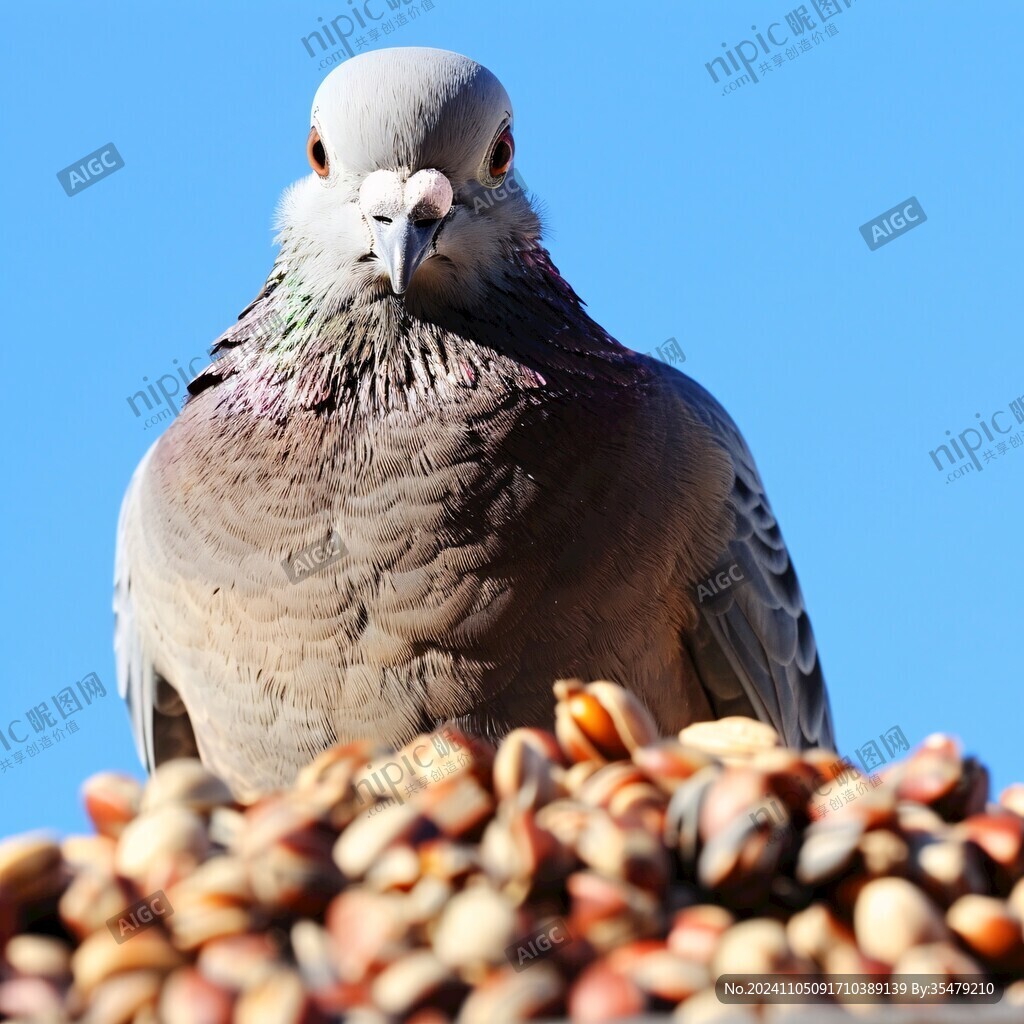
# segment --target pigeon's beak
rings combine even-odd
[[[375,251],[387,269],[395,295],[404,295],[417,269],[428,255],[443,218],[425,218],[413,220],[409,214],[403,213],[392,218],[377,216],[372,219],[371,226],[375,241]]]
[[[452,209],[453,193],[451,183],[442,172],[432,168],[418,171],[405,181],[394,170],[380,169],[369,174],[360,187],[359,206],[373,239],[373,251],[387,270],[394,293],[400,296],[405,294],[416,271],[425,260],[434,254],[436,242],[441,226]]]

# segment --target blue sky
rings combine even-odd
[[[543,205],[553,259],[599,321],[624,343],[646,352],[675,336],[686,356],[684,369],[718,396],[747,435],[796,563],[815,626],[844,754],[898,724],[912,743],[939,729],[956,733],[991,766],[996,790],[1023,776],[1019,683],[1024,445],[993,449],[982,469],[948,481],[928,453],[985,418],[1024,436],[1009,407],[1024,391],[1024,348],[1020,340],[1021,76],[998,42],[1024,32],[1024,8],[1007,0],[986,4],[984,15],[952,1],[915,4],[857,0],[829,19],[835,34],[793,33],[790,0],[733,3],[563,4],[478,5],[467,0],[434,0],[434,7],[362,46],[431,45],[468,53],[498,73],[516,104],[517,167]],[[110,587],[116,514],[131,471],[165,423],[145,427],[127,397],[200,356],[258,290],[272,261],[271,219],[280,190],[308,171],[304,153],[312,95],[326,71],[300,40],[347,10],[346,1],[248,2],[15,6],[6,13],[1,74],[5,104],[6,395],[0,404],[5,450],[5,665],[0,690],[0,730],[61,690],[94,672],[108,692],[72,715],[80,729],[0,772],[0,834],[40,826],[81,830],[78,783],[101,768],[140,772],[114,681]],[[112,141],[125,165],[69,199],[56,173]],[[858,228],[913,196],[928,219],[871,252]],[[750,54],[771,26],[782,47],[756,56],[754,81],[723,93],[739,71],[715,84],[704,65],[726,52]]]

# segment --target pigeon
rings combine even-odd
[[[215,343],[178,416],[145,455],[128,485],[119,520],[114,593],[116,669],[140,758],[149,771],[173,757],[197,756],[245,801],[281,786],[330,746],[368,736],[393,748],[446,723],[494,740],[519,726],[550,726],[556,679],[613,680],[642,700],[664,734],[729,715],[749,715],[774,725],[786,745],[834,747],[831,713],[814,637],[794,569],[751,454],[734,422],[710,394],[679,370],[620,344],[590,317],[542,244],[541,220],[516,170],[512,103],[497,77],[467,56],[430,48],[391,48],[354,56],[326,77],[315,94],[306,151],[311,173],[285,190],[277,213],[277,258],[259,295]]]

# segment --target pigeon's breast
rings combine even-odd
[[[300,741],[312,751],[335,739],[367,733],[391,738],[417,731],[440,677],[450,681],[458,666],[467,690],[444,697],[459,714],[471,703],[482,660],[495,660],[494,636],[512,637],[543,557],[530,523],[544,496],[528,452],[513,440],[524,410],[517,401],[349,418],[302,412],[284,424],[254,416],[219,417],[212,391],[189,403],[155,451],[139,500],[154,510],[139,570],[153,576],[138,598],[151,604],[149,622],[175,621],[174,631],[154,639],[160,670],[179,690],[188,708],[200,708],[197,735],[222,729],[221,721],[262,738],[258,746],[288,749]]]
[[[222,770],[280,773],[280,766],[299,766],[333,741],[370,734],[395,743],[411,737],[428,721],[460,716],[481,727],[544,719],[554,675],[585,674],[606,665],[653,687],[678,664],[642,665],[654,637],[669,641],[687,613],[673,587],[677,569],[670,547],[679,478],[670,448],[654,439],[630,396],[591,394],[574,402],[535,393],[481,388],[443,403],[363,415],[301,411],[283,423],[268,417],[219,414],[213,390],[189,403],[156,450],[140,499],[155,511],[141,558],[154,576],[140,598],[151,603],[147,621],[175,620],[174,631],[151,639],[161,671],[183,696],[202,748],[226,750],[220,738],[230,722],[232,756],[249,757],[252,763],[222,765]],[[654,485],[663,495],[664,518],[652,517],[647,497]]]

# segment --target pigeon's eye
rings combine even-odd
[[[307,157],[311,167],[320,177],[326,177],[329,172],[328,161],[322,141],[316,128],[312,126],[307,142]]]
[[[506,127],[497,138],[492,149],[488,167],[488,173],[493,178],[500,178],[506,174],[511,164],[514,153],[514,140],[510,128]]]

